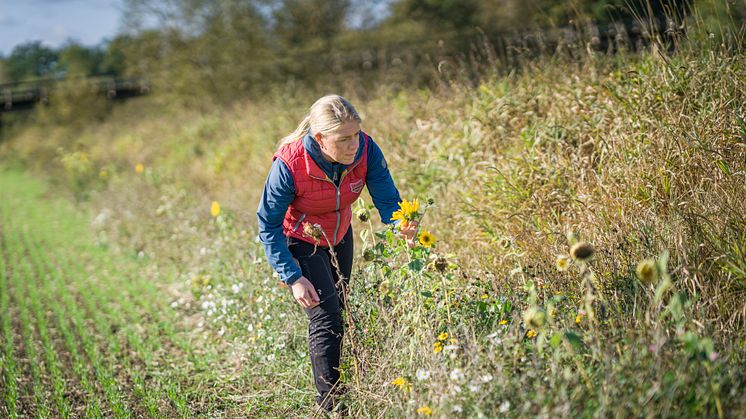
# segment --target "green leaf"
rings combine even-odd
[[[573,346],[576,351],[582,350],[584,345],[584,344],[581,337],[577,334],[571,331],[566,331],[564,335],[565,337],[568,341]]]
[[[419,272],[420,271],[424,268],[425,264],[423,260],[421,259],[416,259],[414,260],[413,260],[407,265],[409,269],[415,272]]]
[[[560,345],[562,337],[561,334],[555,332],[550,340],[550,344],[553,348],[557,348]]]

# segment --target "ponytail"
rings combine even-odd
[[[286,145],[302,138],[310,128],[310,115],[306,115],[295,130],[290,134],[284,137],[280,142],[279,147]]]

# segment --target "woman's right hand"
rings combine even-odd
[[[291,287],[294,297],[303,308],[311,308],[316,306],[320,303],[318,295],[314,287],[310,281],[302,275],[301,277],[292,284]]]

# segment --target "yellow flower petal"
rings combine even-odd
[[[432,414],[432,409],[427,406],[423,406],[419,408],[418,408],[416,412],[423,415],[428,416]]]

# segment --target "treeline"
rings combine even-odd
[[[37,78],[104,75],[115,77],[147,77],[159,93],[171,93],[192,101],[214,100],[225,101],[252,94],[263,93],[277,85],[342,84],[350,82],[375,83],[382,81],[411,84],[427,82],[433,71],[447,57],[463,57],[481,53],[480,49],[508,34],[518,34],[538,28],[607,27],[614,22],[628,22],[642,16],[671,16],[677,21],[690,10],[690,1],[656,0],[579,0],[564,2],[548,0],[176,0],[165,2],[157,0],[125,0],[123,22],[127,30],[100,47],[88,48],[72,43],[55,50],[36,42],[20,45],[0,61],[0,83]],[[728,3],[707,0],[707,7],[719,9],[716,13],[745,14]]]

